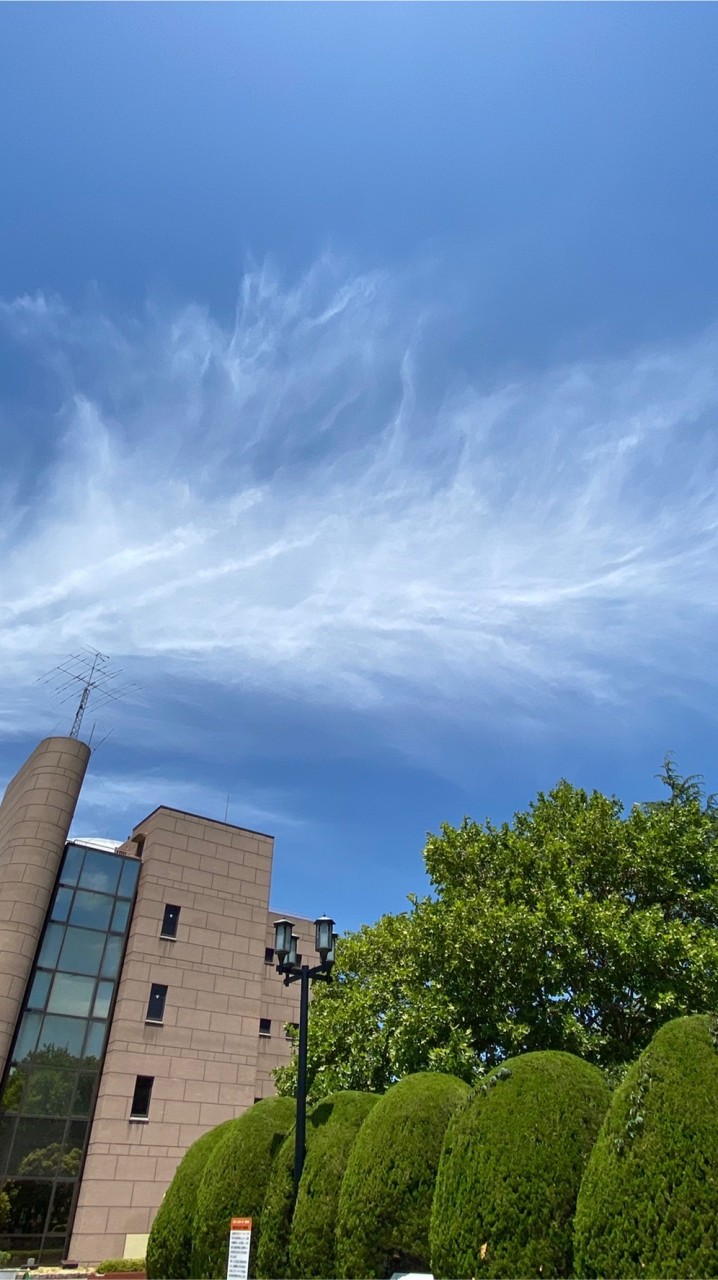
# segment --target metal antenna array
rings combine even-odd
[[[116,701],[140,686],[130,683],[121,686],[115,683],[123,673],[123,669],[111,668],[109,656],[93,649],[88,649],[83,652],[73,654],[49,672],[38,678],[38,683],[54,685],[62,704],[75,699],[77,686],[82,686],[79,701],[69,737],[78,739],[83,718],[91,698],[94,711],[111,701]]]

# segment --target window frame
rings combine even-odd
[[[160,938],[166,940],[176,940],[181,910],[181,906],[175,904],[165,903],[163,917],[160,929]],[[174,923],[174,931],[167,933],[168,916],[168,912],[176,912]]]
[[[131,1103],[129,1120],[135,1122],[148,1122],[152,1095],[155,1078],[144,1075],[136,1075],[135,1084]],[[146,1092],[145,1109],[141,1110],[136,1109],[140,1104]]]
[[[164,1025],[164,1018],[168,988],[168,984],[151,982],[150,992],[145,1020],[145,1024],[157,1026]],[[152,1016],[153,999],[161,993],[161,1007],[159,1016]]]

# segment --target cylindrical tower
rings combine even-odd
[[[34,956],[46,917],[59,866],[90,755],[90,749],[84,742],[68,737],[52,737],[42,741],[9,784],[0,807],[0,1077],[4,1069]]]

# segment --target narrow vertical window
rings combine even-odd
[[[143,1119],[148,1118],[152,1089],[154,1081],[154,1077],[142,1076],[137,1076],[134,1091],[130,1115],[130,1119]]]
[[[167,985],[152,983],[146,1016],[146,1022],[163,1023],[165,1004],[168,989]]]
[[[260,1036],[271,1036],[271,1019],[265,1018],[260,1018],[259,1031]]]
[[[180,907],[175,905],[167,904],[164,909],[164,913],[160,936],[164,938],[176,938],[179,918],[180,914]]]

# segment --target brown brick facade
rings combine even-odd
[[[140,857],[141,870],[90,1134],[68,1256],[82,1263],[123,1254],[131,1236],[134,1250],[141,1249],[163,1195],[184,1152],[198,1136],[274,1092],[272,1069],[288,1061],[292,1050],[283,1025],[298,1019],[298,986],[285,987],[267,952],[273,945],[273,920],[281,915],[268,909],[274,839],[269,836],[161,806],[139,824],[121,852]],[[88,747],[72,739],[49,739],[39,746],[8,787],[0,814],[0,1070],[6,1061],[88,759]],[[129,1118],[137,1076],[153,1078],[149,1115],[143,1120]],[[146,1021],[152,983],[167,986],[162,1024]],[[169,904],[180,909],[176,938],[161,937],[164,910]],[[314,958],[312,923],[296,918],[303,953]]]

